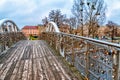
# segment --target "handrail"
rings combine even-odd
[[[66,58],[66,60],[76,67],[80,72],[82,74],[87,78],[90,80],[99,80],[103,79],[110,80],[120,80],[120,45],[118,44],[94,39],[81,36],[79,36],[71,34],[64,33],[60,32],[61,33],[53,32],[43,32],[40,38],[47,41],[47,42],[57,50],[59,51],[62,56]]]
[[[63,32],[57,33],[57,32],[52,32],[52,33],[54,33],[54,34],[61,34],[61,35],[71,36],[72,37],[80,38],[80,39],[88,40],[93,42],[100,43],[100,44],[108,45],[108,46],[113,46],[114,47],[120,48],[120,44],[116,44],[117,43],[107,42],[107,41],[97,40],[92,38],[84,37],[83,36],[73,35],[73,34],[67,34],[67,33],[63,33]],[[51,33],[51,32],[50,32]]]

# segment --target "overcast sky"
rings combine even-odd
[[[60,9],[61,10],[63,14],[67,14],[67,16],[70,16],[71,14],[71,9],[73,4],[73,0],[0,0],[0,19],[7,18],[8,18],[12,20],[21,28],[26,25],[36,25],[41,23],[41,19],[42,19],[46,16],[48,16],[49,12],[52,10]],[[105,0],[105,1],[107,5],[107,20],[111,20],[115,22],[120,25],[120,0]]]

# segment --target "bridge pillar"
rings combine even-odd
[[[14,26],[15,32],[17,32],[17,28],[18,27]]]
[[[11,28],[12,28],[12,32],[16,31],[14,29],[14,25],[12,25]]]
[[[6,23],[7,31],[10,32],[9,26],[8,23]]]
[[[3,33],[3,30],[1,26],[0,28],[0,32]]]

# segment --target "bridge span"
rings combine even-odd
[[[46,27],[46,31],[42,33],[39,37],[40,40],[36,41],[32,41],[26,40],[25,36],[20,31],[17,26],[13,21],[9,20],[4,20],[0,21],[0,80],[82,80],[82,78],[79,78],[75,75],[73,74],[77,71],[70,72],[72,71],[69,71],[58,57],[59,56],[54,54],[54,53],[47,44],[50,46],[59,53],[59,55],[66,61],[67,65],[68,63],[75,68],[76,68],[80,75],[84,76],[86,80],[120,80],[120,45],[118,44],[93,39],[81,36],[74,35],[72,34],[68,34],[60,32],[57,26],[54,22],[49,22],[47,26]]]
[[[45,42],[40,40],[36,41],[32,41],[25,40],[17,42],[14,46],[13,46],[5,53],[1,55],[0,56],[0,80],[78,80],[71,72],[67,71],[67,70],[61,62],[58,57],[54,55],[54,54]]]

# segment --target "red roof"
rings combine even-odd
[[[38,26],[25,26],[21,29],[38,29]]]

